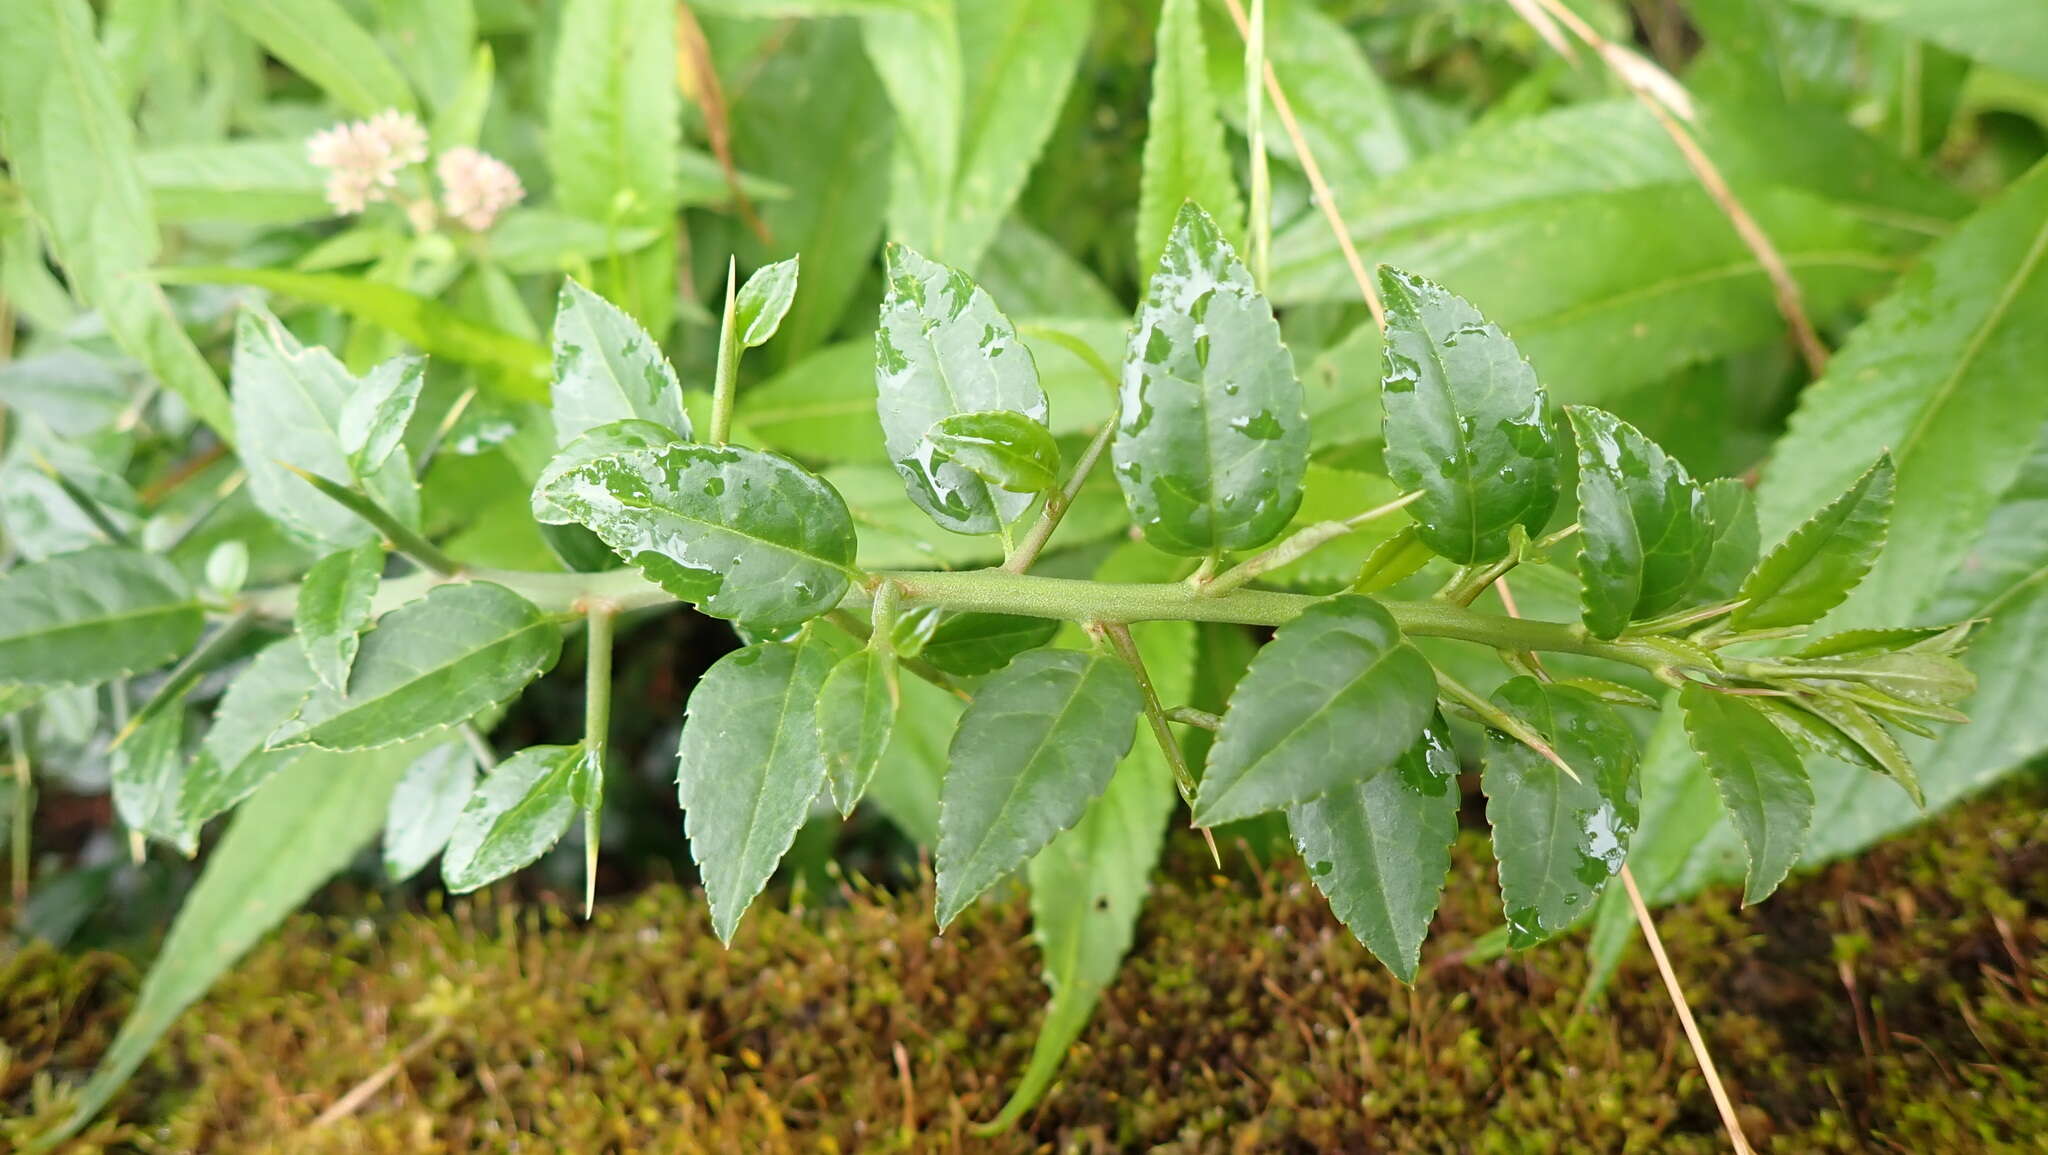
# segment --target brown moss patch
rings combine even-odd
[[[489,896],[441,911],[298,918],[236,970],[179,1026],[78,1151],[433,1152],[483,1150],[603,1152],[1106,1151],[1723,1152],[1726,1144],[1648,959],[1632,958],[1601,1008],[1577,1012],[1583,950],[1573,941],[1477,967],[1455,961],[1457,949],[1497,922],[1489,867],[1466,847],[1415,990],[1400,988],[1342,931],[1294,866],[1180,877],[1157,887],[1132,958],[1044,1104],[1013,1134],[981,1141],[970,1130],[1000,1107],[1030,1048],[1044,996],[1021,902],[985,902],[939,939],[924,895],[863,892],[810,911],[755,910],[732,950],[719,948],[694,895],[659,886],[581,923],[560,907]],[[1762,908],[1741,913],[1723,891],[1664,914],[1659,920],[1759,1149],[1771,1152],[2032,1152],[2048,1129],[2048,794],[2039,785],[1976,803],[1872,854],[1800,879]],[[106,1044],[137,978],[125,963],[31,948],[0,966],[2,1139],[40,1127]],[[349,1116],[315,1131],[313,1119],[412,1046],[411,1057]]]

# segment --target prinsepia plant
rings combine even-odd
[[[740,353],[771,338],[798,289],[795,261],[763,267],[727,298],[709,414],[693,420],[677,375],[633,319],[572,281],[559,296],[550,399],[556,443],[530,504],[566,573],[459,567],[419,532],[418,463],[402,449],[423,376],[418,359],[391,360],[360,378],[253,306],[239,316],[233,352],[233,424],[256,506],[324,554],[296,585],[245,590],[231,571],[198,589],[155,552],[134,544],[88,548],[20,566],[0,586],[0,683],[16,698],[174,667],[117,737],[116,803],[132,828],[189,851],[203,825],[319,750],[331,778],[366,751],[401,750],[371,771],[395,779],[385,859],[403,877],[437,854],[450,889],[472,891],[537,860],[581,818],[592,857],[607,771],[611,643],[618,616],[679,601],[733,623],[747,644],[718,661],[691,693],[677,757],[677,789],[717,935],[730,940],[815,805],[851,812],[885,766],[898,722],[964,698],[938,790],[937,921],[942,928],[993,886],[1027,868],[1040,888],[1076,887],[1093,901],[1047,932],[1094,961],[1054,965],[1055,984],[1100,984],[1123,952],[1165,811],[1178,799],[1201,828],[1279,813],[1336,914],[1395,975],[1410,981],[1450,863],[1463,761],[1480,761],[1511,947],[1531,946],[1579,923],[1623,864],[1639,820],[1638,741],[1622,711],[1657,705],[1645,687],[1675,690],[1687,732],[1749,852],[1747,900],[1766,897],[1797,861],[1815,806],[1802,752],[1850,761],[1917,794],[1914,769],[1892,734],[1956,721],[1974,678],[1956,658],[1970,624],[1803,635],[1869,572],[1885,541],[1894,467],[1882,457],[1803,525],[1765,549],[1743,484],[1699,481],[1640,431],[1595,407],[1555,408],[1508,335],[1460,298],[1416,274],[1385,268],[1384,464],[1398,491],[1323,494],[1314,519],[1300,517],[1311,466],[1303,390],[1266,299],[1215,221],[1191,202],[1178,211],[1116,372],[1100,365],[1117,411],[1077,451],[1055,436],[1034,355],[995,300],[964,273],[892,245],[874,349],[875,405],[904,498],[947,531],[1000,538],[1003,563],[964,571],[863,568],[860,526],[835,485],[790,457],[742,444],[732,407]],[[540,675],[576,631],[588,652],[584,740],[517,751],[484,772],[478,728]],[[1031,572],[1107,456],[1136,538],[1087,579]],[[1194,702],[1186,676],[1147,667],[1188,642],[1156,623],[1235,623],[1273,629],[1217,712]],[[1512,572],[1539,567],[1577,571],[1577,620],[1525,619],[1472,607]],[[189,733],[182,698],[252,629],[280,634],[234,676],[204,734]],[[1416,646],[1434,637],[1490,649],[1516,676],[1483,695]],[[1359,540],[1337,592],[1318,597],[1261,587],[1261,579]],[[1388,598],[1438,558],[1450,565],[1433,595]]]

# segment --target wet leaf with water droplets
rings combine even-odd
[[[1213,826],[1304,802],[1333,790],[1360,785],[1393,765],[1418,740],[1435,707],[1436,681],[1427,659],[1402,637],[1389,612],[1367,596],[1347,595],[1316,604],[1282,627],[1258,654],[1233,692],[1208,758],[1193,809],[1197,825]]]
[[[1378,277],[1387,319],[1382,386],[1387,471],[1404,490],[1420,490],[1423,495],[1409,509],[1423,541],[1440,554],[1459,564],[1489,563],[1507,556],[1510,529],[1518,525],[1533,535],[1541,531],[1558,501],[1557,448],[1545,409],[1545,392],[1511,340],[1463,299],[1418,276],[1383,266]]]
[[[583,746],[532,746],[501,762],[486,775],[462,809],[449,836],[442,863],[443,879],[451,893],[468,893],[535,862],[565,834],[578,809],[572,784],[583,758]]]
[[[827,482],[777,455],[739,447],[680,443],[667,446],[623,451],[589,461],[560,475],[536,501],[545,499],[587,527],[663,589],[709,613],[765,631],[794,626],[836,607],[850,584],[856,545],[854,526],[844,501]]]
[[[1115,471],[1129,510],[1150,544],[1166,552],[1189,556],[1255,548],[1271,540],[1287,525],[1301,501],[1308,443],[1303,394],[1270,307],[1209,215],[1191,203],[1183,206],[1140,309],[1123,365],[1119,426],[1112,448]]]
[[[1632,621],[1653,616],[1682,604],[1707,565],[1716,540],[1706,495],[1682,466],[1632,426],[1597,408],[1566,407],[1577,440],[1581,539],[1579,558],[1585,625],[1596,637],[1615,638]]]
[[[935,423],[926,438],[938,452],[937,461],[957,463],[991,484],[1011,493],[1035,494],[1056,489],[1059,482],[1060,450],[1051,433],[1041,422],[1012,411],[988,411],[953,415]]]
[[[942,461],[926,434],[943,419],[960,414],[1002,410],[1013,411],[1042,424],[1049,412],[1032,354],[988,294],[962,272],[934,262],[901,245],[892,245],[887,252],[887,290],[875,339],[877,404],[887,453],[913,501],[943,527],[958,533],[990,533],[1018,518],[1030,506],[1034,496],[994,487],[960,463]]]
[[[1391,770],[1287,809],[1289,829],[1313,880],[1339,918],[1402,982],[1413,983],[1422,946],[1450,868],[1450,847],[1457,834],[1461,796],[1457,786],[1459,759],[1443,717],[1438,714]]]
[[[1811,822],[1814,794],[1798,750],[1767,717],[1743,700],[1691,682],[1679,694],[1690,743],[1714,779],[1729,819],[1743,838],[1749,862],[1743,903],[1753,904],[1770,895],[1798,861]]]
[[[758,644],[726,655],[711,667],[691,692],[678,753],[678,793],[693,858],[699,866],[716,934],[729,943],[740,919],[788,849],[828,776],[818,737],[814,707],[837,653],[810,629],[795,641]]]
[[[986,889],[1018,867],[1081,818],[1088,805],[1106,787],[1118,763],[1131,747],[1143,699],[1131,670],[1113,655],[1042,649],[1018,658],[982,685],[962,717],[950,747],[941,794],[939,844],[937,850],[937,916],[942,929]]]
[[[625,312],[569,278],[561,289],[554,326],[552,408],[558,445],[566,445],[594,427],[633,418],[655,422],[687,440],[692,428],[683,408],[681,384],[654,339]]]
[[[1525,676],[1512,679],[1495,691],[1493,703],[1531,725],[1579,777],[1574,782],[1546,757],[1508,735],[1488,730],[1483,779],[1511,946],[1520,950],[1563,931],[1590,909],[1604,885],[1626,862],[1628,841],[1638,823],[1637,741],[1626,723],[1611,708],[1584,691],[1567,686],[1545,685]]]
[[[545,525],[574,525],[575,517],[558,507],[548,495],[567,473],[598,459],[634,449],[657,448],[677,443],[682,440],[667,426],[640,419],[625,419],[592,428],[562,447],[542,470],[532,490],[531,505],[534,518]]]

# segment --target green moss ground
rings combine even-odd
[[[77,1151],[576,1152],[1126,1151],[1713,1152],[1727,1149],[1653,970],[1638,950],[1600,1010],[1574,1011],[1583,966],[1577,941],[1474,967],[1456,961],[1457,949],[1496,922],[1490,875],[1478,845],[1465,848],[1416,989],[1399,988],[1334,921],[1295,867],[1205,875],[1179,850],[1177,880],[1158,887],[1135,954],[1044,1104],[1013,1134],[982,1141],[970,1129],[998,1109],[1028,1054],[1043,1000],[1022,902],[986,902],[938,939],[925,894],[864,894],[794,912],[756,908],[730,952],[711,938],[701,903],[678,887],[655,887],[582,923],[560,906],[488,897],[441,912],[302,916],[238,967],[178,1028]],[[1724,890],[1660,919],[1759,1149],[1768,1152],[2039,1152],[2048,1124],[2048,795],[2038,784],[1978,802],[1868,856],[1800,878],[1762,908],[1740,913]],[[29,949],[0,965],[0,1148],[52,1117],[107,1043],[139,976],[126,961]],[[449,1024],[346,1118],[313,1130],[321,1111],[428,1034],[436,1013],[454,1008]]]

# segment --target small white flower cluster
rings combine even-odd
[[[400,176],[407,167],[424,163],[428,157],[428,134],[415,116],[389,109],[368,119],[342,123],[312,136],[307,143],[308,159],[328,175],[325,190],[328,202],[338,215],[363,213],[370,204],[398,200]],[[436,170],[442,189],[441,210],[464,227],[479,232],[489,229],[502,212],[523,200],[524,189],[516,173],[502,162],[474,148],[457,147],[439,156]],[[420,232],[433,228],[436,208],[429,197],[402,204],[409,219]]]

